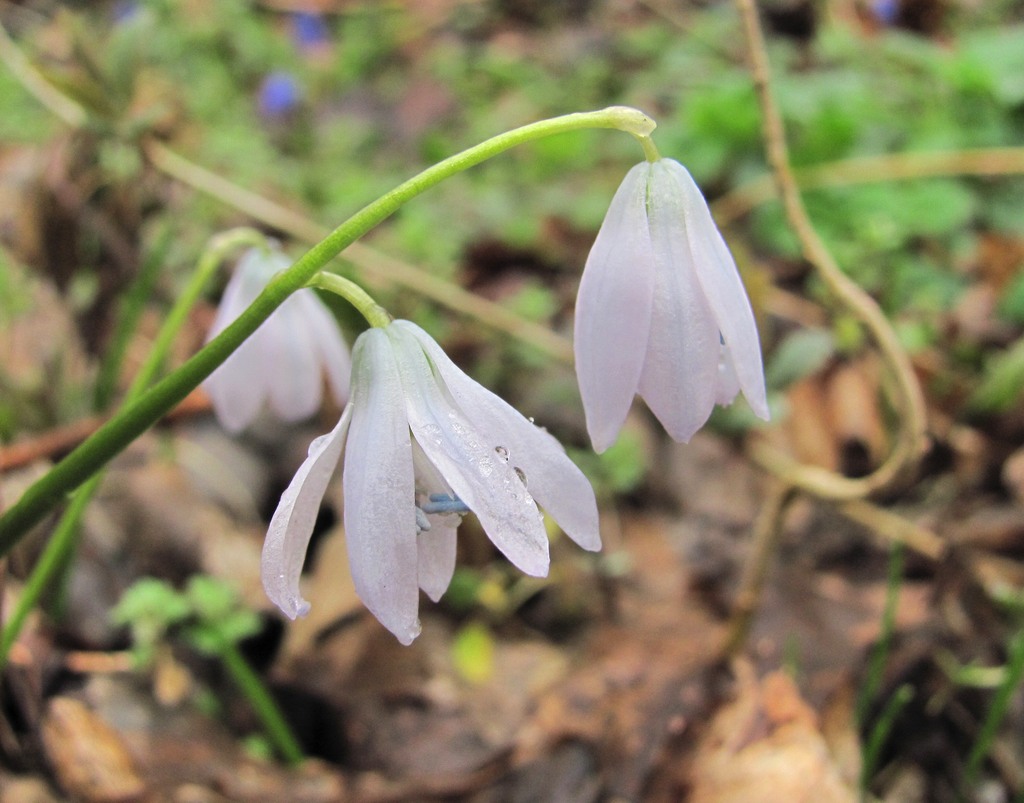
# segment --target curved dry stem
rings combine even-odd
[[[940,561],[946,553],[948,543],[932,530],[897,514],[864,500],[853,500],[838,505],[837,510],[847,518],[864,526],[893,545],[901,545],[911,549],[918,554],[933,561]]]
[[[84,126],[88,119],[87,113],[83,107],[62,93],[43,77],[24,55],[10,37],[3,25],[0,25],[0,59],[8,68],[20,83],[43,105],[68,125],[77,128]]]
[[[746,641],[782,528],[786,511],[795,497],[795,487],[783,481],[776,480],[769,489],[754,526],[750,551],[746,556],[727,631],[721,653],[723,657],[731,658],[737,655]]]
[[[804,191],[832,187],[932,178],[964,176],[1006,176],[1024,174],[1024,146],[927,152],[911,152],[858,157],[793,169],[793,177],[798,187]],[[724,226],[777,196],[774,175],[764,175],[738,187],[715,200],[711,206],[719,226]]]
[[[901,479],[917,463],[926,444],[926,416],[923,395],[909,359],[890,324],[873,298],[843,273],[813,226],[803,204],[790,164],[783,125],[770,84],[770,72],[764,38],[754,0],[736,0],[743,24],[751,62],[752,73],[761,107],[766,151],[787,218],[800,242],[803,253],[835,296],[856,316],[871,333],[888,368],[893,375],[899,426],[892,452],[872,474],[862,478],[852,479],[818,467],[799,464],[764,443],[756,443],[750,453],[758,463],[787,483],[824,498],[848,500],[863,498],[889,487]]]

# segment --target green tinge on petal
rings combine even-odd
[[[357,339],[353,352],[352,416],[343,479],[345,499],[344,522],[351,569],[356,591],[369,610],[403,644],[410,644],[420,632],[418,619],[417,536],[414,501],[415,489],[412,450],[399,367],[392,344],[382,329],[369,329]]]
[[[649,199],[651,236],[655,258],[655,287],[650,336],[639,389],[648,406],[675,440],[686,442],[705,424],[714,406],[720,348],[718,328],[697,277],[699,267],[693,248],[694,232],[689,226],[689,212],[675,176],[665,170],[664,159],[652,165]]]

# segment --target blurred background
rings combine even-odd
[[[468,516],[461,529],[458,574],[440,605],[422,603],[423,636],[404,649],[359,605],[346,566],[338,482],[328,492],[306,568],[310,618],[287,624],[265,600],[257,573],[265,524],[313,438],[335,426],[338,408],[296,427],[265,418],[237,439],[220,431],[201,390],[115,461],[76,529],[73,551],[15,631],[10,623],[57,518],[40,526],[0,564],[7,653],[0,689],[0,802],[56,800],[559,801],[1024,800],[1024,565],[1024,4],[1017,0],[767,0],[759,5],[792,158],[812,221],[848,276],[878,299],[926,393],[930,441],[919,468],[881,498],[843,506],[802,495],[790,500],[746,452],[756,442],[850,477],[868,475],[889,454],[901,419],[890,403],[890,379],[870,339],[814,274],[775,200],[740,20],[732,3],[673,0],[541,0],[3,2],[0,120],[0,510],[6,507],[115,409],[212,235],[252,224],[297,257],[325,231],[424,167],[501,131],[549,116],[625,103],[657,119],[657,148],[686,165],[703,189],[741,269],[759,320],[774,420],[759,426],[743,402],[721,411],[689,445],[672,444],[640,404],[617,444],[600,457],[590,451],[571,362],[572,307],[583,263],[616,186],[642,155],[632,138],[608,130],[568,134],[517,148],[429,191],[370,234],[337,265],[393,313],[426,327],[465,371],[556,434],[594,483],[602,508],[603,553],[585,556],[552,526],[553,571],[545,581],[517,575]],[[308,761],[289,768],[231,665],[239,658],[272,693]],[[225,266],[176,341],[168,369],[201,347],[229,272]],[[767,573],[744,638],[724,644],[759,554]],[[362,324],[340,301],[332,306],[351,343]]]

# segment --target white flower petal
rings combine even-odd
[[[315,439],[310,445],[308,455],[283,494],[270,523],[262,554],[262,581],[268,597],[290,618],[306,615],[310,605],[300,596],[299,581],[307,549],[323,496],[343,452],[351,418],[351,408],[347,408],[335,428],[328,434]]]
[[[769,420],[760,342],[751,305],[734,261],[711,215],[703,196],[687,170],[675,160],[664,159],[659,162],[675,179],[683,194],[686,226],[699,282],[711,308],[729,352],[740,386],[752,409],[761,419]]]
[[[266,395],[264,384],[266,376],[266,364],[260,353],[257,339],[261,334],[259,330],[247,340],[203,382],[203,387],[211,399],[214,411],[221,426],[230,433],[239,433],[255,420],[263,406]]]
[[[261,349],[267,338],[266,322],[202,383],[210,398],[219,422],[229,432],[236,433],[248,426],[258,415],[266,397],[266,380],[265,362],[261,355]],[[236,320],[258,295],[269,277],[262,261],[262,251],[253,249],[243,256],[225,288],[216,316],[207,337],[207,343]]]
[[[417,340],[432,362],[441,380],[462,412],[478,431],[489,433],[508,453],[510,465],[523,471],[526,477],[527,488],[536,500],[574,541],[585,549],[595,551],[601,548],[596,500],[590,483],[574,463],[570,460],[559,442],[545,430],[527,420],[506,402],[471,379],[456,366],[432,338],[416,325],[406,321],[395,321],[392,325],[408,332]]]
[[[439,601],[449,586],[455,570],[457,546],[457,526],[435,523],[429,531],[421,532],[417,538],[418,585],[433,602]]]
[[[654,279],[654,260],[647,223],[647,187],[650,165],[646,162],[631,169],[616,192],[587,260],[580,284],[575,310],[574,341],[576,370],[589,433],[595,450],[601,453],[615,441],[637,390],[650,328]]]
[[[419,596],[412,450],[400,375],[392,344],[383,330],[371,329],[359,336],[353,351],[352,417],[343,478],[345,501],[344,521],[352,575],[357,593],[374,616],[406,646],[421,632],[417,616]]]
[[[678,441],[688,441],[706,422],[714,406],[720,344],[718,329],[697,278],[690,242],[692,235],[682,226],[684,218],[683,199],[674,177],[666,173],[662,160],[652,165],[650,193],[650,226],[656,262],[655,292],[650,339],[640,382],[640,393],[671,436]]]
[[[433,602],[437,602],[448,588],[455,570],[457,539],[456,532],[462,517],[456,513],[427,514],[431,528],[418,534],[417,538],[418,558],[418,584]],[[412,447],[417,499],[421,497],[428,501],[433,493],[451,497],[453,491],[427,457],[417,442],[413,440]]]
[[[343,339],[337,323],[329,309],[311,290],[308,295],[303,296],[304,313],[321,361],[326,372],[329,386],[336,403],[343,405],[348,401],[351,366],[351,360],[348,349]]]
[[[312,416],[320,407],[322,399],[322,374],[315,334],[309,326],[302,294],[312,294],[311,290],[303,288],[287,299],[264,324],[268,335],[263,346],[263,356],[266,361],[264,370],[267,376],[270,406],[280,419],[287,422],[299,421]]]
[[[548,543],[541,516],[532,497],[519,479],[512,466],[501,460],[495,449],[499,444],[477,431],[442,391],[418,340],[396,322],[385,330],[394,344],[405,392],[409,425],[422,450],[458,496],[477,516],[489,538],[506,557],[524,573],[534,576],[545,576],[549,566]]]

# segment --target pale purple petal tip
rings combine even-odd
[[[755,414],[765,421],[770,417],[766,392],[760,342],[751,305],[734,260],[712,217],[703,196],[687,170],[675,160],[663,159],[664,168],[676,181],[683,198],[687,235],[693,254],[697,277],[728,350],[739,386]]]
[[[624,422],[637,389],[650,329],[655,267],[646,210],[650,164],[644,163],[631,169],[616,192],[587,260],[581,280],[576,305],[574,332],[575,365],[589,433],[595,450],[601,453],[614,442]]]

